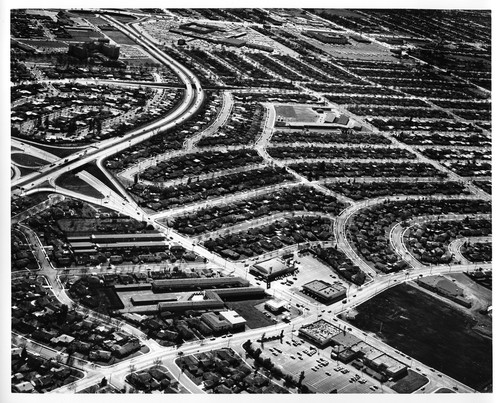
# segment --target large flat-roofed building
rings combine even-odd
[[[382,354],[374,359],[373,358],[370,365],[375,369],[389,377],[396,379],[400,378],[408,373],[408,367],[401,362],[386,354]]]
[[[345,329],[343,330],[332,338],[332,342],[336,345],[343,346],[347,348],[352,346],[353,345],[358,343],[361,341],[359,338],[348,332]]]
[[[201,319],[212,331],[216,333],[227,332],[232,329],[231,323],[222,316],[214,312],[209,312],[201,315]]]
[[[334,336],[342,331],[336,326],[322,319],[318,321],[308,325],[302,326],[299,331],[299,334],[310,341],[319,346],[324,347],[330,344]]]
[[[176,293],[162,293],[160,294],[145,294],[147,295],[141,294],[132,296],[130,299],[133,305],[137,306],[138,305],[146,305],[157,304],[161,302],[174,301],[178,301]]]
[[[131,241],[127,242],[103,243],[96,243],[96,246],[99,251],[126,250],[139,249],[146,249],[150,251],[166,251],[168,248],[166,241]]]
[[[355,352],[357,356],[362,358],[365,364],[377,372],[386,376],[387,377],[397,379],[407,374],[407,366],[401,362],[370,345],[365,342],[361,341],[350,348]]]
[[[234,310],[230,310],[226,311],[221,311],[219,314],[227,321],[231,324],[231,330],[234,332],[240,331],[244,331],[245,330],[246,320]]]
[[[239,277],[220,277],[218,278],[200,278],[178,279],[166,279],[153,281],[152,286],[153,292],[185,291],[194,290],[222,288],[225,287],[248,287],[250,282]]]
[[[159,252],[168,250],[168,245],[164,235],[156,231],[152,231],[145,233],[115,234],[103,233],[105,234],[92,234],[80,236],[72,236],[67,238],[72,250],[76,254],[82,254],[85,250],[93,253],[110,251],[115,252],[121,250],[145,249],[151,252]]]
[[[294,272],[296,268],[293,263],[289,264],[281,259],[275,258],[254,265],[250,268],[249,272],[254,275],[262,277],[269,281],[281,275]]]
[[[71,248],[75,251],[80,250],[91,249],[95,249],[95,244],[87,241],[81,241],[77,242],[71,242],[70,244]]]
[[[142,291],[149,290],[151,289],[151,284],[149,283],[141,283],[137,284],[133,283],[134,284],[116,284],[113,286],[116,292]]]
[[[216,293],[223,299],[229,298],[233,299],[244,299],[254,297],[263,297],[266,291],[262,288],[257,286],[253,286],[249,287],[244,287],[216,289],[211,290]]]
[[[95,243],[110,243],[123,242],[146,241],[161,241],[165,240],[165,236],[159,232],[155,232],[141,233],[119,234],[93,234],[89,236],[90,240]]]
[[[346,288],[340,285],[336,284],[330,284],[325,282],[321,280],[314,280],[310,282],[303,285],[303,290],[313,295],[317,299],[321,302],[326,304],[330,304],[345,298],[346,294]]]

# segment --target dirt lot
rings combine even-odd
[[[390,289],[358,307],[359,314],[351,321],[353,325],[363,330],[374,333],[388,344],[429,366],[434,368],[467,385],[479,390],[490,383],[492,379],[492,340],[480,335],[475,329],[476,321],[469,315],[445,302],[419,290],[411,285],[401,285]]]
[[[300,106],[277,105],[275,107],[277,116],[281,116],[288,119],[293,122],[316,122],[319,116],[310,107]]]

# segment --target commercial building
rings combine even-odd
[[[406,365],[386,354],[381,354],[379,357],[373,358],[369,364],[370,366],[379,372],[384,374],[390,378],[394,380],[398,379],[404,376],[408,373],[408,369]]]
[[[272,300],[267,301],[265,304],[265,308],[274,313],[278,313],[284,310],[288,304],[286,301],[272,299]]]
[[[364,363],[367,366],[376,372],[388,378],[398,379],[407,374],[407,366],[399,361],[368,344],[362,341],[352,346],[351,350],[355,352],[357,357],[359,357]]]
[[[243,331],[245,328],[246,320],[240,316],[237,312],[228,310],[230,311],[222,311],[218,313],[212,312],[205,313],[201,315],[201,320],[215,333],[219,333]]]
[[[303,285],[303,291],[310,294],[315,298],[321,302],[325,304],[330,304],[340,300],[346,297],[346,288],[340,285],[336,284],[330,284],[325,282],[321,280],[314,280],[310,282]]]
[[[227,321],[231,324],[231,331],[234,332],[243,331],[245,330],[246,320],[234,310],[227,310],[229,311],[224,311],[220,312],[220,315]]]
[[[340,328],[328,322],[323,319],[308,325],[302,326],[299,330],[299,334],[313,343],[321,347],[327,347],[331,342],[333,337],[341,332]]]
[[[222,316],[214,312],[209,312],[201,315],[201,321],[205,323],[214,333],[223,333],[231,331],[231,324]]]
[[[283,260],[278,258],[274,258],[254,265],[249,269],[249,272],[254,275],[261,277],[268,281],[270,281],[277,277],[285,274],[292,273],[296,270],[294,262],[288,263]]]

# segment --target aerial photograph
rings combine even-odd
[[[301,394],[388,395],[473,394],[475,399],[493,395],[492,264],[492,9],[332,8],[272,8],[137,8],[81,8],[76,8],[9,8],[4,18],[9,30],[10,126],[10,161],[9,224],[11,269],[5,322],[10,346],[5,362],[8,390],[13,401],[22,394],[199,394]]]

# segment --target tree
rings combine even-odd
[[[61,307],[57,317],[57,323],[59,324],[63,324],[66,320],[69,308],[68,307],[65,303]]]
[[[27,346],[24,346],[21,352],[21,359],[25,362],[28,357],[28,353],[26,347]]]
[[[104,387],[107,386],[108,382],[106,377],[103,377],[100,383],[99,384],[100,387]]]
[[[299,376],[298,383],[299,387],[301,385],[305,377],[305,371],[302,371]]]
[[[246,350],[250,350],[249,349],[251,345],[251,341],[248,339],[243,343],[242,347]]]

